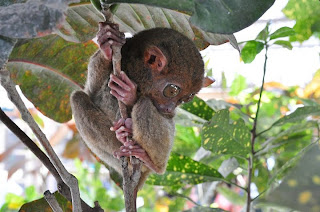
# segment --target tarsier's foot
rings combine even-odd
[[[124,119],[122,118],[113,124],[115,125],[109,129],[112,131],[115,131],[116,137],[122,144],[125,144],[127,141],[127,137],[132,137],[132,119],[130,118]]]
[[[152,170],[157,173],[160,173],[160,171],[154,164],[145,150],[133,140],[131,139],[132,135],[132,121],[131,117],[126,119],[121,119],[114,123],[114,126],[110,128],[111,131],[115,131],[117,139],[124,145],[120,147],[120,149],[114,152],[113,156],[119,159],[123,156],[127,157],[132,156],[134,156],[140,159],[146,166]]]
[[[127,146],[125,143],[124,145],[120,147],[120,149],[114,152],[114,157],[116,157],[119,159],[123,156],[125,157],[134,156],[137,158],[138,158],[150,169],[157,173],[160,173],[160,171],[154,164],[145,150],[140,146],[133,141],[131,139],[128,143],[127,141]]]
[[[120,32],[119,29],[119,25],[117,24],[103,22],[99,22],[99,30],[97,34],[97,42],[102,52],[107,59],[110,60],[112,59],[112,46],[121,46],[126,42],[124,33]]]

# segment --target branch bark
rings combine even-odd
[[[67,199],[71,202],[71,196],[69,187],[65,184],[57,171],[45,153],[20,129],[0,108],[0,119],[8,128],[10,130],[21,140],[23,144],[25,144],[44,165],[50,172],[53,176],[57,182],[59,192]],[[82,200],[81,199],[81,204],[83,211],[94,212],[103,212],[102,208],[98,207],[92,208],[88,205]]]
[[[48,140],[44,134],[34,120],[30,113],[27,109],[22,100],[15,87],[15,84],[11,81],[9,72],[5,67],[0,70],[0,81],[2,86],[6,89],[9,99],[13,102],[20,112],[23,120],[27,123],[48,154],[51,162],[61,177],[64,183],[70,188],[71,192],[72,204],[74,212],[82,212],[81,205],[80,194],[78,186],[78,182],[76,178],[67,171],[61,162],[51,146]]]
[[[132,171],[130,172],[128,164],[128,157],[121,157],[122,164],[123,180],[123,189],[125,201],[126,212],[136,212],[136,201],[138,189],[138,185],[141,174],[141,170],[142,162],[138,159],[134,157],[130,157],[130,161],[132,166]],[[116,46],[112,46],[113,55],[112,57],[113,69],[113,73],[119,77],[121,70],[121,47]],[[105,18],[106,22],[113,22],[113,18],[112,14],[109,9],[109,5],[101,2],[102,10],[101,11]],[[122,102],[118,100],[118,103],[120,111],[121,117],[125,119],[129,117],[126,106]]]

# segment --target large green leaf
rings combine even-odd
[[[52,209],[44,198],[40,198],[42,199],[35,200],[31,202],[27,203],[26,203],[21,207],[19,211],[26,212],[45,211],[52,211]],[[71,212],[72,210],[72,206],[71,202],[66,199],[60,194],[57,192],[56,192],[52,195],[54,195],[61,208],[64,212]]]
[[[314,144],[312,148],[305,153],[299,162],[295,169],[292,170],[275,190],[269,194],[267,199],[271,202],[289,207],[292,209],[302,211],[319,211],[320,209],[320,157],[320,150],[318,144]]]
[[[164,0],[166,1],[144,0],[109,0],[108,3],[139,3],[168,8],[187,12],[192,14],[191,22],[198,26],[204,30],[216,33],[230,34],[240,30],[250,25],[263,15],[264,12],[271,7],[275,0],[254,1],[256,0],[245,0],[231,1],[229,0],[225,1],[219,0],[213,1],[191,0],[187,0],[179,1],[181,0],[172,1]]]
[[[194,97],[193,101],[190,102],[182,105],[179,107],[201,118],[206,120],[210,120],[215,113],[215,111],[203,100],[197,97]]]
[[[65,39],[65,40],[73,42],[85,42],[94,38],[98,30],[98,23],[104,21],[104,19],[100,12],[97,11],[89,2],[84,3],[74,4],[69,6],[66,12],[66,20],[64,21],[57,34]]]
[[[206,121],[206,120],[201,118],[196,115],[189,112],[183,109],[179,108],[176,109],[176,114],[174,118],[176,124],[177,124],[188,127],[202,127],[202,126]]]
[[[291,36],[291,41],[299,41],[301,42],[310,38],[310,36],[314,34],[316,32],[320,32],[320,24],[319,26],[320,18],[320,6],[319,1],[313,0],[307,0],[303,1],[299,0],[289,0],[288,4],[286,6],[283,10],[284,14],[289,18],[295,20],[296,22],[295,26],[293,27],[296,33],[295,35]]]
[[[238,50],[237,41],[233,35],[227,35],[208,33],[194,26],[189,23],[189,16],[172,10],[136,4],[121,4],[118,8],[114,15],[114,21],[120,25],[120,31],[127,32],[134,34],[140,31],[156,27],[163,27],[175,29],[193,40],[199,49],[203,49],[210,44],[217,45],[225,43],[229,41]],[[62,37],[67,40],[75,42],[82,42],[87,41],[93,38],[98,30],[98,22],[103,21],[101,14],[89,3],[83,4],[73,4],[67,11],[67,17],[65,22],[58,33]]]
[[[292,113],[286,116],[285,116],[274,123],[273,126],[279,126],[288,123],[292,123],[304,120],[306,118],[309,116],[315,115],[319,115],[320,113],[320,107],[318,106],[306,106],[297,109]]]
[[[244,205],[246,202],[246,195],[239,195],[239,193],[225,186],[219,186],[217,189],[217,191],[221,194],[227,199],[234,204],[239,205]]]
[[[217,112],[213,117],[211,121],[205,124],[203,128],[201,133],[202,137],[202,144],[204,148],[213,152],[216,154],[228,154],[238,156],[246,157],[249,152],[251,147],[250,138],[250,132],[245,125],[243,120],[241,119],[230,124],[229,114],[228,110],[224,109]]]
[[[246,78],[244,76],[240,75],[236,75],[235,78],[232,83],[230,89],[229,95],[232,96],[236,96],[242,91],[247,88]]]
[[[69,105],[69,95],[74,90],[82,88],[85,81],[88,58],[90,57],[97,48],[95,44],[91,41],[83,44],[69,43],[56,35],[52,35],[41,38],[34,39],[16,46],[9,58],[8,69],[10,70],[12,77],[21,88],[26,97],[32,101],[38,109],[50,118],[60,122],[64,122],[71,119],[71,109]]]
[[[156,175],[154,174],[149,177],[147,181],[148,184],[156,185],[171,186],[179,186],[187,184],[197,184],[205,182],[221,180],[223,179],[222,175],[215,169],[199,162],[195,161],[188,157],[174,153],[172,153],[169,159],[168,164],[166,171],[164,175]]]
[[[191,18],[192,23],[206,31],[214,32],[219,33],[233,33],[241,30],[250,25],[260,18],[273,4],[275,0],[266,0],[262,1],[250,0],[239,0],[235,1],[227,0],[221,0],[209,1],[195,0],[195,12]]]

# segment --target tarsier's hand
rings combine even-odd
[[[124,103],[127,106],[132,106],[135,104],[137,97],[137,87],[135,83],[129,79],[129,77],[122,71],[118,77],[112,74],[110,76],[110,80],[108,84],[111,90],[110,93],[120,101]]]
[[[121,119],[115,123],[114,122],[114,126],[110,128],[111,131],[115,131],[117,139],[123,144],[120,148],[120,149],[114,152],[113,156],[119,159],[123,156],[125,157],[134,156],[138,158],[148,167],[152,170],[157,173],[161,172],[160,171],[154,164],[145,150],[133,140],[131,139],[132,133],[132,120],[133,119],[130,118],[126,119]],[[130,137],[127,139],[128,135]]]
[[[111,60],[112,58],[112,46],[121,46],[126,42],[124,33],[120,32],[119,29],[119,25],[117,24],[101,22],[99,24],[99,30],[97,34],[97,42],[102,52],[106,58],[106,59]]]

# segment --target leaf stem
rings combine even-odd
[[[249,212],[250,212],[251,204],[252,201],[251,196],[251,184],[252,180],[253,164],[254,157],[256,152],[255,153],[254,147],[255,141],[258,135],[262,134],[261,133],[257,134],[256,130],[258,121],[258,117],[260,109],[261,100],[262,98],[262,94],[264,89],[264,85],[266,72],[266,68],[268,56],[268,47],[269,47],[267,42],[266,40],[264,44],[265,48],[265,58],[263,72],[262,84],[261,85],[259,97],[257,105],[257,109],[254,121],[252,130],[251,131],[252,136],[251,139],[251,153],[248,159],[248,175],[247,194],[247,205],[246,211]]]

